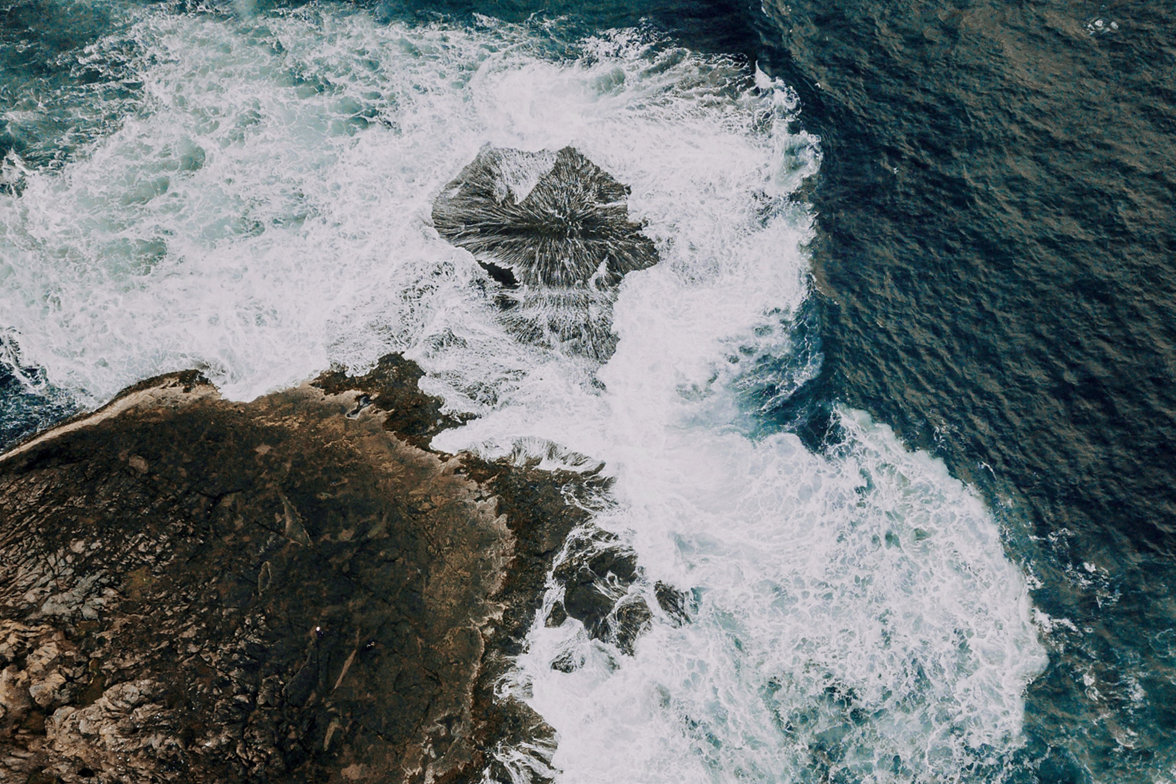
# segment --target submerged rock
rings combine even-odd
[[[434,203],[433,220],[438,233],[452,243],[468,250],[501,286],[499,302],[512,329],[524,339],[604,360],[616,346],[611,330],[611,311],[617,288],[625,274],[655,265],[658,259],[653,242],[641,232],[642,226],[630,220],[626,203],[630,189],[570,146],[553,153],[487,147],[448,184]]]
[[[493,685],[515,653],[537,607],[552,559],[587,513],[564,500],[593,480],[432,452],[423,442],[447,422],[437,402],[416,390],[417,367],[391,356],[362,379],[332,372],[307,385],[244,403],[227,402],[196,372],[171,374],[132,387],[101,411],[57,427],[0,457],[0,737],[0,781],[125,782],[406,782],[479,780],[493,746],[552,736],[551,730],[524,706],[495,698]]]

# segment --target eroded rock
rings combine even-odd
[[[134,386],[99,412],[61,426],[0,457],[0,673],[0,782],[460,781],[480,779],[490,748],[528,738],[551,741],[551,730],[523,706],[495,699],[492,685],[514,655],[535,611],[551,560],[586,513],[564,500],[592,477],[561,475],[433,452],[426,438],[451,422],[415,385],[420,370],[396,356],[359,379],[332,372],[309,384],[245,404],[226,401],[197,373],[172,374]]]

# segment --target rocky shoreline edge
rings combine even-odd
[[[418,385],[421,369],[396,354],[362,377],[331,371],[304,385],[244,403],[226,401],[198,371],[168,374],[131,386],[105,407],[28,439],[0,458],[0,783],[14,782],[445,782],[478,781],[494,765],[492,750],[554,735],[527,706],[494,692],[539,608],[548,575],[570,532],[589,517],[577,497],[599,492],[608,481],[594,473],[557,472],[435,451],[426,445],[433,434],[456,423]]]

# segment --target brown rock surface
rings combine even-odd
[[[244,403],[228,402],[196,372],[168,375],[133,386],[102,410],[57,427],[0,457],[0,784],[21,782],[452,781],[480,779],[492,746],[551,732],[523,706],[494,700],[492,688],[533,617],[551,560],[585,513],[565,500],[592,480],[436,453],[423,444],[445,421],[437,401],[418,392],[416,366],[393,355],[361,379],[330,372],[311,384]]]

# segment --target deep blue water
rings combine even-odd
[[[1176,607],[1176,482],[1176,144],[1176,95],[1170,75],[1176,68],[1176,15],[1170,5],[1135,3],[965,3],[909,8],[865,2],[801,3],[771,8],[761,29],[773,63],[802,93],[808,123],[822,136],[826,159],[816,195],[822,231],[815,254],[829,304],[826,337],[833,392],[897,425],[907,439],[943,455],[955,473],[986,489],[994,509],[1007,511],[1013,533],[1007,545],[1043,581],[1033,598],[1050,615],[1075,619],[1081,629],[1049,636],[1052,666],[1029,690],[1028,728],[1042,781],[1160,780],[1171,775],[1176,725],[1171,637]]]
[[[1057,623],[1044,636],[1051,664],[1027,689],[1024,749],[1000,777],[1016,782],[1162,782],[1176,778],[1176,274],[1176,11],[1170,3],[970,2],[903,6],[874,2],[650,3],[593,2],[562,7],[524,2],[379,3],[367,4],[377,24],[398,20],[469,20],[479,13],[511,21],[564,13],[581,34],[614,27],[646,26],[697,52],[728,53],[792,85],[800,98],[800,123],[819,138],[824,163],[803,193],[817,214],[817,235],[810,248],[819,295],[801,318],[786,362],[763,356],[746,402],[766,428],[796,429],[814,448],[837,448],[829,412],[836,402],[862,409],[894,427],[907,444],[942,457],[955,475],[980,490],[1003,526],[1005,550],[1031,579],[1033,601]],[[119,77],[120,51],[102,51],[102,71],[88,64],[125,17],[98,4],[4,0],[0,5],[0,158],[12,150],[30,169],[59,169],[122,121],[143,99],[141,83]],[[74,404],[38,373],[0,365],[0,446],[73,412]],[[174,4],[174,13],[239,13],[244,5]]]

